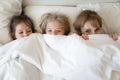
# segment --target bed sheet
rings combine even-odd
[[[35,33],[37,34],[33,34],[28,37],[16,40],[5,45],[1,47],[0,48],[0,80],[50,80],[111,80],[113,71],[115,71],[119,72],[120,70],[120,38],[118,41],[114,41],[106,35],[92,35],[90,36],[90,40],[84,40],[79,36],[76,34],[71,35],[67,36],[56,36],[39,34]]]

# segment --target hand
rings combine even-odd
[[[118,33],[118,36],[120,36],[120,33]]]
[[[67,35],[71,35],[75,33],[74,32],[71,32]]]
[[[89,40],[89,36],[87,34],[83,34],[81,35],[83,39],[88,40]]]
[[[114,41],[118,40],[118,35],[120,35],[120,34],[109,34],[109,35]]]

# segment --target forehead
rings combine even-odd
[[[96,25],[96,22],[95,24],[90,22],[91,21],[87,21],[82,28],[87,29],[89,28],[93,29],[100,28],[100,26]]]
[[[64,28],[64,25],[58,21],[56,20],[57,21],[52,21],[48,22],[46,29],[47,28]]]
[[[23,22],[22,22],[18,24],[17,23],[16,30],[21,29],[30,29],[32,28]]]
[[[83,27],[86,25],[88,25],[88,27],[91,26],[95,28],[100,28],[100,25],[98,21],[96,20],[89,20],[85,22]]]

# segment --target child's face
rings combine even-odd
[[[87,35],[92,34],[101,34],[101,27],[96,27],[92,26],[90,22],[86,22],[82,28],[81,29],[82,34],[89,34]]]
[[[46,27],[46,34],[57,35],[64,35],[65,33],[64,26],[58,21],[52,21],[48,23]]]
[[[17,39],[28,36],[31,34],[32,34],[32,29],[24,23],[22,23],[24,22],[20,23],[16,26],[15,37]]]

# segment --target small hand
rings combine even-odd
[[[71,35],[75,33],[74,32],[71,32],[67,35]]]
[[[83,34],[81,35],[83,39],[88,40],[89,40],[89,36],[87,34]]]
[[[109,34],[109,35],[114,41],[118,40],[118,35],[120,34]]]
[[[118,36],[120,36],[120,33],[118,33]]]

